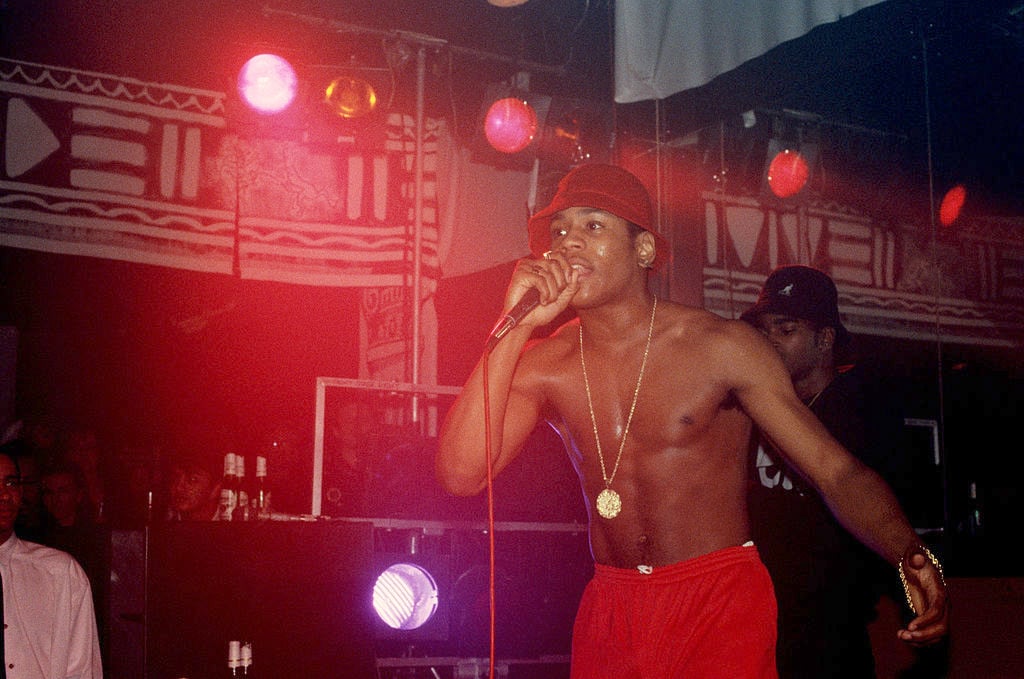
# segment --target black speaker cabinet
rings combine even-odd
[[[146,648],[147,679],[214,679],[227,676],[228,641],[236,640],[252,642],[254,675],[262,679],[293,679],[297,677],[374,677],[372,589],[374,580],[372,525],[355,523],[254,522],[250,523],[209,522],[161,526],[151,531],[147,557]]]

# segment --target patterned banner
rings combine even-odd
[[[234,132],[225,116],[224,93],[141,82],[126,78],[0,59],[0,105],[6,113],[3,174],[0,178],[0,237],[3,245],[60,253],[100,257],[200,271],[230,273],[243,278],[332,286],[398,286],[410,284],[414,260],[415,120],[391,113],[381,133],[365,144],[352,135],[327,148],[285,139],[248,139]],[[437,256],[437,176],[426,170],[422,195],[431,197],[423,209],[420,262],[425,287],[440,274]],[[424,126],[424,167],[437,167],[432,158],[446,135],[444,125],[428,120]]]
[[[448,139],[444,121],[424,120],[420,139],[415,118],[394,112],[373,127],[311,140],[269,135],[250,138],[225,112],[225,94],[52,66],[0,59],[0,106],[5,113],[3,173],[0,177],[0,242],[2,246],[118,260],[287,283],[367,288],[362,317],[361,376],[410,381],[411,319],[408,290],[419,280],[421,312],[421,358],[429,362],[436,357],[436,325],[432,299],[440,277],[438,153]],[[437,370],[427,362],[417,377],[429,381]]]

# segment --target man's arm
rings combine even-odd
[[[515,457],[539,418],[539,405],[520,390],[512,389],[515,373],[529,328],[519,327],[512,330],[489,354],[482,357],[447,414],[439,438],[439,446],[435,464],[437,476],[446,490],[457,495],[474,495],[485,487],[487,479],[487,423],[485,409],[490,418],[492,472],[495,476]],[[488,392],[485,403],[483,371],[487,370]]]
[[[764,434],[768,436],[792,465],[820,494],[834,515],[856,538],[896,567],[901,564],[918,614],[900,634],[900,638],[915,644],[929,643],[945,635],[948,629],[948,609],[945,585],[938,567],[927,557],[916,533],[900,506],[894,493],[881,477],[842,447],[796,395],[789,376],[777,354],[754,329],[729,322],[723,333],[728,338],[716,345],[721,354],[718,361],[727,372],[733,391]]]
[[[534,328],[549,323],[566,308],[578,285],[577,275],[559,262],[540,260],[522,260],[517,267],[506,295],[505,308],[511,309],[529,288],[536,288],[541,294],[541,303],[481,358],[446,416],[441,432],[435,466],[438,479],[447,490],[457,495],[472,495],[481,491],[487,483],[487,423],[485,409],[490,418],[492,473],[496,475],[516,456],[539,420],[544,401],[539,386],[528,368],[523,366],[523,350]],[[484,372],[486,368],[488,390],[484,391]]]
[[[68,557],[67,579],[68,602],[66,602],[68,615],[63,624],[67,626],[66,671],[58,676],[73,679],[102,679],[103,674],[97,624],[91,588],[88,578],[80,566]]]

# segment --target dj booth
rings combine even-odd
[[[262,679],[305,677],[487,677],[490,638],[488,533],[483,525],[386,519],[344,519],[338,520],[174,524],[151,528],[146,549],[145,620],[145,666],[147,679],[201,679],[227,676],[228,641],[238,640],[252,643],[254,674]],[[579,597],[593,570],[584,528],[573,524],[500,523],[495,526],[496,676],[546,678],[567,677],[571,625]],[[418,630],[391,629],[375,612],[372,602],[375,578],[386,567],[397,562],[413,563],[429,571],[437,584],[437,607],[432,617]]]
[[[264,679],[307,677],[487,677],[490,657],[490,546],[485,497],[455,498],[445,495],[432,473],[438,425],[458,389],[322,377],[317,379],[314,442],[309,476],[302,483],[311,492],[303,514],[274,514],[275,521],[155,523],[144,530],[113,536],[109,677],[135,679],[202,679],[228,676],[228,642],[251,642],[254,676]],[[567,678],[572,623],[580,595],[593,570],[577,481],[561,448],[551,455],[552,435],[545,427],[495,485],[494,569],[496,677]],[[391,629],[374,610],[373,595],[376,578],[388,565],[408,562],[429,571],[436,584],[436,611],[418,629]],[[372,483],[355,493],[339,470],[340,450],[346,438],[357,440],[362,458],[371,465]],[[277,468],[270,460],[272,482]]]

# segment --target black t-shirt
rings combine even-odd
[[[751,448],[749,507],[752,536],[773,579],[779,610],[778,664],[781,677],[874,677],[874,666],[867,628],[883,588],[888,589],[888,579],[897,577],[890,566],[850,535],[834,518],[817,493],[755,432]],[[902,417],[872,394],[854,371],[839,375],[811,404],[811,410],[841,444],[884,477],[897,473]]]

